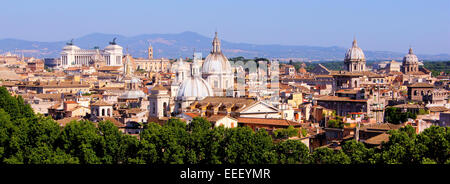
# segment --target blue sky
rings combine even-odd
[[[37,1],[27,0],[1,1],[0,21],[0,39],[7,38],[14,38],[41,41],[56,41],[67,40],[96,32],[121,34],[127,36],[155,33],[177,33],[185,31],[193,31],[211,38],[217,28],[222,39],[234,42],[265,44],[328,46],[350,47],[354,35],[358,40],[358,45],[366,50],[371,50],[407,52],[410,45],[414,48],[415,52],[421,54],[434,54],[445,53],[450,54],[450,0],[423,1],[411,0],[322,0],[300,1],[236,0],[219,1],[211,0],[153,0],[130,0],[126,1],[106,0],[41,0]]]

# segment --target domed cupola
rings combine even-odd
[[[206,57],[202,67],[202,72],[204,75],[215,74],[227,74],[231,73],[231,65],[227,58],[225,57],[221,51],[221,45],[216,31],[215,36],[215,37],[212,43],[212,50],[210,54]]]
[[[419,62],[418,58],[413,52],[412,48],[410,48],[408,54],[404,56],[402,66],[402,72],[406,74],[413,72],[418,72],[419,70]]]
[[[345,59],[344,62],[348,71],[351,72],[358,71],[358,72],[366,70],[365,65],[366,62],[364,53],[360,47],[358,47],[356,39],[354,39],[353,42],[352,47],[348,49],[345,55]]]
[[[357,61],[365,61],[365,56],[361,48],[359,47],[358,47],[356,39],[354,39],[352,46],[352,47],[347,50],[345,57],[346,60]]]
[[[413,52],[412,48],[410,48],[408,54],[404,56],[403,60],[403,64],[414,64],[419,62],[418,58]]]
[[[200,100],[208,96],[213,96],[213,90],[205,80],[199,77],[191,77],[185,80],[184,80],[180,87],[178,91],[177,98],[180,100]]]
[[[233,74],[231,65],[227,58],[223,54],[221,50],[221,45],[216,31],[212,44],[212,49],[210,54],[206,57],[201,70],[201,74],[202,78],[206,80],[213,89],[215,96],[221,96],[225,95],[224,90],[231,88],[233,86],[234,82]]]

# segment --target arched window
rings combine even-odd
[[[163,104],[163,116],[166,117],[167,117],[167,104],[165,101]]]
[[[111,116],[111,112],[109,107],[107,110],[107,116]]]
[[[414,91],[414,96],[417,96],[417,90]]]
[[[102,113],[101,116],[105,116],[105,109],[102,109]]]

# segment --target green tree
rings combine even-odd
[[[435,126],[431,126],[430,128],[425,129],[422,133],[417,136],[417,142],[418,142],[423,145],[427,149],[424,149],[424,157],[431,159],[433,159],[438,163],[444,163],[449,159],[450,147],[450,131],[448,128],[444,127]]]
[[[309,151],[306,145],[301,142],[302,141],[296,140],[286,140],[281,142],[276,146],[276,150],[278,154],[279,158],[278,159],[281,164],[296,164],[301,163],[306,164],[310,162],[310,158]]]
[[[415,119],[416,119],[417,115],[415,113],[409,112],[401,112],[401,109],[394,107],[387,107],[385,111],[385,121],[391,123],[395,124],[399,124],[407,121],[408,118]]]
[[[104,141],[98,130],[93,123],[88,121],[83,120],[81,121],[73,121],[67,124],[64,128],[58,140],[58,144],[60,148],[64,150],[68,153],[76,157],[78,157],[81,164],[98,164],[102,163],[102,157],[105,153],[100,153],[103,149],[105,145]]]
[[[318,164],[350,164],[351,162],[350,158],[341,150],[333,151],[332,149],[328,148],[319,148],[315,150],[314,151],[312,155],[313,163]]]
[[[369,163],[370,157],[370,156],[374,154],[374,151],[375,150],[366,148],[363,143],[358,142],[355,140],[349,140],[351,141],[346,141],[342,146],[342,150],[350,159],[352,164],[365,164]]]
[[[299,134],[299,129],[294,128],[293,126],[289,126],[288,128],[276,129],[274,132],[274,137],[277,139],[288,139],[290,137],[298,136]]]
[[[139,159],[143,161],[148,164],[155,163],[161,163],[159,157],[161,150],[157,150],[157,144],[160,144],[161,140],[159,134],[162,127],[158,124],[152,122],[146,125],[145,125],[143,130],[140,134],[140,142],[137,155],[138,155]]]
[[[390,134],[389,141],[382,144],[381,146],[382,150],[380,159],[381,163],[390,164],[409,164],[413,163],[418,164],[420,163],[423,157],[423,153],[428,149],[424,144],[422,144],[416,140],[416,136],[415,132],[412,127],[407,127],[397,130],[387,132]]]

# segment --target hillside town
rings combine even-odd
[[[172,59],[166,58],[155,58],[153,47],[149,44],[146,58],[133,57],[120,45],[120,41],[115,38],[104,48],[84,49],[77,46],[73,40],[67,43],[61,50],[59,58],[36,58],[8,53],[0,55],[0,85],[4,87],[14,96],[21,96],[32,108],[34,112],[52,118],[62,127],[73,121],[88,120],[93,122],[110,121],[123,133],[138,137],[146,124],[153,122],[163,125],[171,118],[178,118],[188,124],[196,117],[202,117],[211,122],[213,127],[233,128],[238,127],[250,127],[254,132],[264,128],[271,135],[278,130],[293,127],[302,133],[287,138],[301,140],[311,151],[323,147],[334,149],[341,149],[341,143],[353,139],[364,144],[368,147],[377,147],[389,140],[388,131],[411,125],[418,134],[433,125],[446,127],[450,125],[450,78],[449,74],[432,77],[431,71],[424,67],[412,48],[405,48],[405,55],[402,61],[385,61],[376,66],[366,66],[366,58],[356,39],[354,39],[347,52],[343,53],[345,70],[331,70],[320,64],[308,71],[304,62],[300,68],[275,59],[241,62],[230,61],[222,51],[220,38],[217,31],[211,45],[211,51],[203,58],[202,53],[193,51],[192,57]],[[392,117],[405,114],[404,118],[399,120]]]

